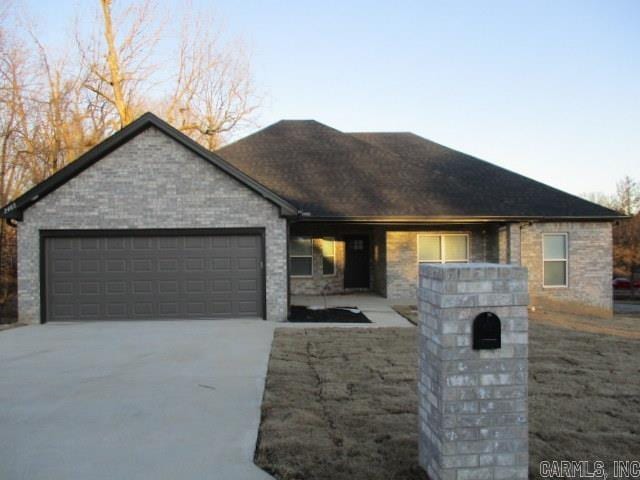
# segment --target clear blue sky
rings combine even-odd
[[[588,191],[614,192],[616,180],[626,174],[640,179],[640,0],[518,1],[339,1],[193,0],[195,4],[216,11],[230,34],[244,38],[251,52],[256,86],[267,96],[257,120],[261,127],[283,118],[312,118],[342,130],[410,131],[576,194]],[[79,5],[77,1],[24,0],[43,30],[64,31]],[[181,7],[179,0],[165,0],[167,11]]]

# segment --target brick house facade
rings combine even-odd
[[[409,133],[343,133],[314,121],[282,121],[212,153],[153,115],[146,114],[2,209],[0,215],[18,230],[19,315],[22,321],[107,319],[194,318],[259,317],[277,321],[286,320],[291,296],[370,291],[391,299],[415,299],[420,262],[470,262],[519,264],[528,268],[531,304],[611,316],[612,224],[620,214]],[[142,250],[135,245],[145,242],[153,246]]]

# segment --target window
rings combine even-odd
[[[322,238],[322,247],[323,269],[323,275],[335,275],[335,242],[333,238]]]
[[[469,240],[468,235],[464,234],[428,235],[418,235],[418,262],[442,263],[468,262]]]
[[[568,274],[568,236],[565,232],[558,234],[543,234],[543,287],[566,287]]]
[[[350,246],[351,250],[358,251],[362,251],[364,248],[364,240],[360,239],[354,239],[350,242]]]
[[[290,260],[291,276],[312,276],[313,270],[313,262],[312,256],[313,248],[312,239],[308,237],[292,237],[290,245]]]

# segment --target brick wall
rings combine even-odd
[[[541,305],[549,308],[608,317],[612,315],[612,226],[610,222],[573,222],[555,223],[543,223],[523,224],[521,230],[521,245],[520,252],[521,264],[529,269],[529,289],[532,305]],[[542,237],[544,233],[568,233],[569,261],[568,287],[544,288],[543,283]]]
[[[154,128],[150,128],[113,152],[50,194],[25,212],[23,221],[18,228],[18,262],[19,308],[21,321],[34,323],[40,320],[39,229],[116,229],[264,227],[266,244],[266,274],[267,318],[271,320],[285,320],[287,307],[286,220],[280,217],[277,207]]]

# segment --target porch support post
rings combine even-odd
[[[521,265],[521,224],[517,223],[508,224],[508,256],[507,263],[514,265]]]

